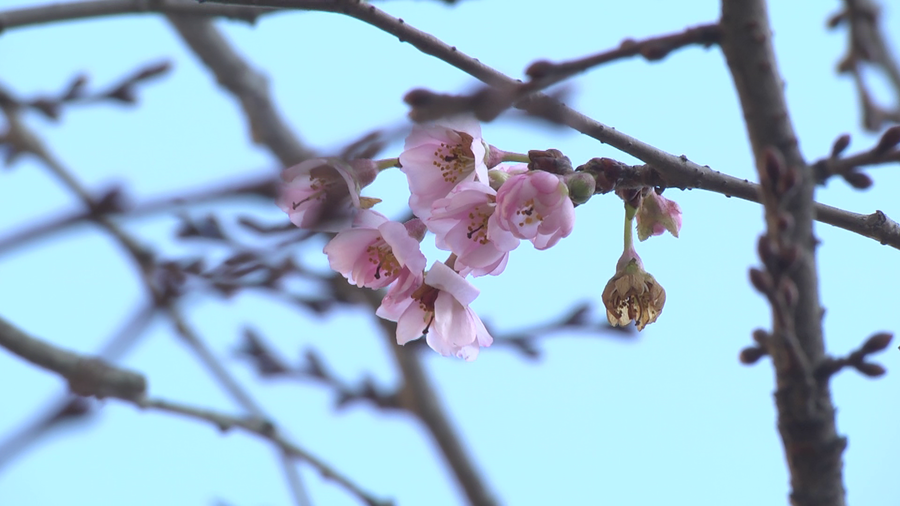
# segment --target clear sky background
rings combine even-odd
[[[787,504],[788,478],[773,409],[773,372],[768,360],[747,368],[736,360],[754,328],[769,328],[769,308],[746,280],[763,223],[758,205],[705,192],[669,190],[685,212],[681,237],[659,236],[637,246],[647,268],[667,290],[667,304],[661,318],[633,341],[562,334],[542,340],[543,361],[530,363],[508,348],[486,349],[473,364],[432,355],[425,360],[444,401],[488,482],[505,504],[727,504],[732,505]],[[0,35],[0,80],[20,95],[59,90],[75,73],[88,72],[94,86],[107,86],[146,61],[172,59],[173,73],[141,88],[136,109],[103,105],[68,109],[58,125],[30,113],[28,119],[63,161],[94,189],[122,181],[138,200],[279,169],[265,150],[250,144],[241,112],[185,47],[162,17],[148,14],[16,29]],[[312,346],[347,380],[370,374],[385,385],[397,381],[391,355],[361,310],[341,310],[321,319],[261,295],[245,294],[231,300],[193,298],[188,304],[190,320],[288,433],[367,488],[404,506],[459,504],[464,500],[427,435],[410,417],[357,406],[335,415],[330,391],[297,382],[263,382],[232,354],[242,324],[256,327],[288,358]],[[206,425],[146,412],[110,400],[98,420],[55,432],[0,472],[0,505],[209,505],[220,499],[236,506],[288,505],[292,502],[274,453],[266,444],[236,431],[224,436]],[[296,131],[314,147],[332,148],[376,126],[406,121],[402,94],[417,86],[450,93],[471,88],[474,79],[363,23],[334,14],[298,12],[264,17],[255,28],[232,22],[218,23],[243,54],[269,75],[275,100]],[[692,47],[653,65],[641,60],[616,62],[577,78],[571,106],[636,138],[738,177],[756,179],[736,94],[720,51]],[[717,19],[718,1],[559,2],[472,0],[451,8],[428,1],[390,1],[378,6],[516,78],[536,58],[561,60],[611,48],[627,37],[642,38]],[[100,230],[83,227],[0,257],[0,314],[36,335],[73,349],[92,353],[140,306],[144,294],[129,262]],[[600,295],[621,251],[621,202],[601,195],[578,209],[574,234],[546,252],[522,244],[501,276],[474,280],[482,292],[472,307],[498,330],[509,331],[546,321],[581,301],[600,305]],[[844,32],[826,32],[825,21],[840,2],[771,2],[775,44],[794,124],[807,160],[823,157],[838,134],[853,133],[852,151],[869,148],[878,138],[862,133],[852,80],[834,73],[847,41]],[[848,353],[875,331],[900,329],[898,251],[828,225],[816,224],[827,349],[836,354]],[[844,470],[850,505],[900,505],[900,403],[900,354],[894,346],[877,358],[890,372],[877,382],[846,371],[832,382],[840,432],[849,437]],[[236,413],[233,407],[161,320],[123,363],[148,375],[151,394]],[[79,204],[35,163],[26,159],[0,174],[0,238],[35,220],[75,211]],[[64,386],[58,378],[0,352],[0,434],[9,434],[34,417]],[[507,151],[559,148],[577,164],[599,155],[631,162],[632,158],[577,133],[537,126],[512,116],[484,126],[485,140]],[[859,193],[837,179],[818,192],[818,200],[866,214],[878,209],[900,219],[900,170],[895,166],[871,170],[875,188]],[[176,220],[160,217],[129,222],[127,228],[174,256],[189,250],[171,240]],[[364,193],[385,199],[379,210],[399,217],[407,199],[405,181],[399,173],[385,175]],[[301,465],[313,502],[318,505],[358,504],[352,497]],[[887,32],[900,44],[900,4],[885,1]],[[265,220],[281,219],[278,209],[258,206],[240,208]],[[303,261],[323,266],[324,257],[310,249]],[[0,0],[2,8],[38,3]],[[403,146],[395,144],[383,154],[395,157]]]

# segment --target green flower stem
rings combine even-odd
[[[638,209],[625,202],[625,210],[624,243],[624,251],[628,251],[633,248],[633,221]]]
[[[518,162],[529,163],[531,160],[527,154],[514,153],[510,152],[505,152],[501,160],[501,161],[506,162]]]
[[[375,160],[376,166],[379,172],[390,168],[397,167],[401,166],[398,158],[389,158],[391,159]]]

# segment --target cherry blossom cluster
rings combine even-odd
[[[383,160],[312,159],[284,170],[278,204],[298,227],[337,233],[324,249],[331,267],[355,286],[387,290],[375,314],[397,323],[397,341],[400,345],[424,336],[428,345],[440,354],[474,360],[482,347],[491,346],[493,338],[470,306],[480,292],[466,278],[500,274],[506,267],[510,253],[523,241],[530,241],[537,250],[548,249],[573,232],[576,205],[584,203],[595,193],[594,178],[586,172],[572,170],[569,160],[557,150],[533,151],[526,155],[503,151],[483,141],[479,122],[469,118],[456,118],[436,124],[414,126],[399,158]],[[640,329],[657,318],[665,299],[665,293],[645,271],[630,241],[632,220],[636,215],[640,240],[667,230],[677,236],[682,216],[677,205],[648,188],[626,196],[626,248],[616,274],[603,294],[610,324],[622,325],[634,320]],[[404,223],[394,222],[371,208],[381,200],[360,196],[361,189],[373,182],[380,171],[397,166],[406,175],[410,190],[409,207],[415,217]],[[437,248],[450,252],[447,260],[434,262],[426,271],[427,261],[419,246],[429,231],[434,235]]]

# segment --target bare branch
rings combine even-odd
[[[879,25],[880,10],[876,3],[871,0],[844,0],[845,8],[830,19],[829,25],[833,28],[843,24],[848,25],[848,43],[847,52],[838,67],[839,72],[852,74],[863,112],[863,125],[867,130],[878,132],[885,122],[900,122],[900,66],[892,53],[883,31]],[[886,75],[894,92],[896,103],[893,109],[887,109],[877,103],[871,94],[862,73],[863,65],[871,65]]]
[[[267,146],[285,167],[296,164],[314,156],[314,152],[302,144],[276,108],[270,95],[267,79],[264,75],[250,66],[235,50],[210,20],[195,17],[169,16],[169,20],[186,43],[215,76],[217,82],[238,100],[248,123],[251,138],[254,142]]]
[[[150,13],[158,13],[178,15],[211,16],[223,17],[253,24],[262,15],[277,11],[275,9],[235,6],[225,6],[199,3],[191,0],[90,0],[70,3],[57,3],[41,6],[0,11],[0,34],[4,30],[62,21],[127,14]]]
[[[38,366],[56,373],[66,379],[72,392],[85,396],[112,397],[128,400],[133,400],[143,396],[146,391],[146,379],[138,373],[114,366],[98,357],[85,357],[29,335],[0,316],[0,345],[12,353]]]
[[[774,52],[765,0],[722,0],[722,47],[738,93],[761,184],[760,198],[764,206],[767,232],[759,241],[758,251],[765,268],[751,270],[751,281],[768,299],[772,308],[772,333],[766,340],[766,352],[772,356],[777,384],[775,395],[779,428],[791,477],[791,503],[795,506],[843,506],[845,502],[841,456],[847,440],[837,434],[834,409],[827,383],[815,382],[813,367],[825,358],[813,230],[813,222],[816,212],[813,197],[816,182],[811,168],[807,166],[799,150],[783,91],[784,87]]]
[[[590,118],[541,93],[536,93],[514,105],[521,109],[566,125],[590,137],[610,145],[651,165],[673,187],[702,189],[759,203],[758,185],[736,178],[690,161],[685,155],[677,156],[661,150]],[[216,3],[304,9],[340,13],[359,19],[409,43],[424,53],[446,62],[497,89],[508,92],[519,85],[517,81],[445,43],[435,37],[381,11],[372,5],[352,0],[216,0]],[[858,214],[821,204],[815,204],[815,215],[817,220],[875,239],[882,243],[900,249],[900,227],[879,211],[871,215]],[[881,222],[884,226],[874,224]]]

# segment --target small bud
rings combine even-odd
[[[792,308],[796,306],[799,298],[799,291],[796,284],[790,279],[784,276],[779,283],[779,290],[785,303]]]
[[[762,293],[767,295],[771,293],[773,288],[773,282],[772,278],[768,272],[754,268],[750,268],[750,279],[755,288]]]
[[[776,253],[775,249],[773,248],[771,239],[766,235],[762,235],[759,239],[757,245],[757,252],[761,260],[765,263],[769,263],[775,255]]]
[[[596,187],[595,179],[591,175],[584,172],[576,172],[565,177],[565,182],[569,191],[569,196],[575,205],[585,204],[594,194]]]
[[[764,169],[762,172],[764,186],[774,189],[783,176],[785,172],[784,162],[780,153],[772,148],[767,148],[764,153]]]
[[[885,349],[891,342],[893,334],[888,332],[881,332],[872,336],[865,342],[861,348],[862,354],[871,354]]]
[[[857,370],[864,375],[870,377],[878,377],[883,375],[886,373],[886,369],[882,366],[878,364],[867,362],[862,362],[854,365]]]
[[[528,166],[529,170],[540,170],[559,175],[565,175],[573,172],[571,161],[561,151],[554,149],[546,150],[530,150],[528,153],[529,161]]]
[[[850,134],[843,134],[834,141],[832,148],[831,154],[831,158],[838,158],[841,153],[849,146],[851,139]]]
[[[900,125],[896,125],[889,128],[885,131],[873,151],[878,154],[883,154],[900,143]]]
[[[667,199],[658,193],[652,188],[648,188],[645,195],[641,200],[636,216],[637,229],[639,241],[643,241],[652,236],[662,235],[667,230],[677,239],[682,225],[682,212],[680,206],[675,202]]]
[[[544,60],[538,60],[530,65],[525,71],[525,74],[533,80],[542,78],[554,73],[556,65],[550,61]]]
[[[740,352],[739,359],[742,364],[749,365],[756,363],[758,360],[767,354],[762,348],[756,347],[747,347]]]
[[[771,337],[769,333],[762,329],[757,329],[753,331],[752,336],[753,340],[761,347],[765,347],[769,341]]]
[[[872,186],[873,182],[871,178],[867,175],[863,173],[859,172],[852,172],[847,172],[842,175],[846,182],[856,189],[867,189]]]

